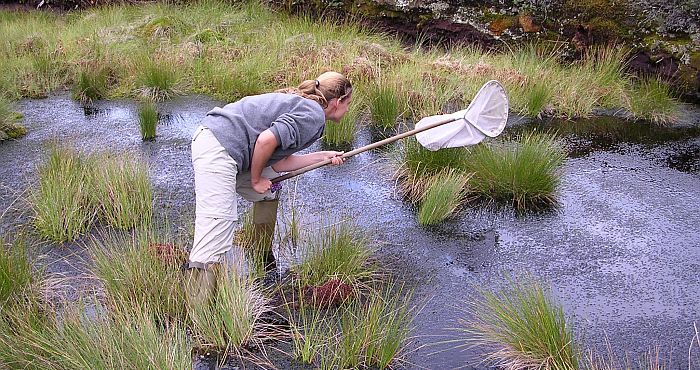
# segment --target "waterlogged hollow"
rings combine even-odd
[[[458,319],[470,319],[461,309],[476,295],[475,287],[496,288],[509,276],[532,275],[551,288],[555,299],[573,319],[575,333],[585,347],[604,354],[607,340],[621,359],[626,350],[635,358],[657,344],[664,360],[672,362],[671,368],[688,368],[688,346],[694,333],[693,322],[700,319],[700,153],[700,113],[689,112],[680,128],[663,128],[606,118],[573,122],[511,122],[504,134],[515,135],[532,130],[556,130],[570,153],[562,169],[562,182],[557,196],[562,206],[551,212],[518,216],[508,208],[484,207],[467,208],[440,226],[425,228],[418,226],[414,210],[397,196],[388,163],[379,151],[362,153],[340,167],[322,168],[286,182],[282,205],[286,217],[294,207],[307,219],[331,216],[352,218],[358,225],[373,232],[380,242],[377,253],[385,265],[416,291],[415,304],[419,306],[413,338],[406,349],[407,368],[450,368],[463,366],[479,368],[476,350],[450,349],[457,344],[440,343],[458,338]],[[171,223],[183,228],[191,227],[194,211],[193,177],[189,150],[190,135],[206,111],[222,103],[200,97],[182,98],[158,105],[161,116],[155,141],[142,142],[138,127],[137,106],[134,102],[100,102],[85,108],[65,94],[42,100],[24,100],[18,105],[30,134],[20,140],[0,143],[0,214],[0,231],[5,233],[30,220],[25,204],[17,200],[36,179],[36,168],[47,156],[46,145],[55,140],[89,151],[127,150],[142,154],[149,161],[157,198],[156,213],[167,214]],[[77,244],[42,246],[49,272],[76,274],[82,257]],[[369,144],[371,133],[359,132],[354,146]]]

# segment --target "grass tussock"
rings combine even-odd
[[[556,305],[542,287],[537,283],[511,282],[507,288],[498,292],[482,291],[481,296],[469,305],[469,314],[474,318],[467,321],[462,321],[460,329],[464,336],[464,346],[477,347],[484,350],[482,356],[485,361],[497,367],[505,369],[542,369],[573,370],[579,368],[579,349],[574,339],[571,324],[566,318],[562,308]]]
[[[0,28],[5,42],[0,47],[4,67],[0,74],[0,87],[11,97],[38,97],[65,86],[76,86],[80,99],[98,96],[131,97],[136,92],[162,101],[180,93],[200,92],[231,100],[241,96],[273,90],[311,78],[326,70],[344,71],[357,83],[371,83],[379,78],[390,81],[396,97],[400,103],[398,113],[413,119],[443,112],[448,105],[465,103],[486,80],[498,79],[510,93],[513,110],[533,115],[540,113],[561,117],[588,117],[596,107],[627,107],[628,99],[634,115],[657,122],[672,120],[675,105],[663,103],[652,110],[635,101],[654,100],[647,96],[657,94],[661,102],[669,101],[671,94],[667,90],[637,91],[623,72],[626,51],[608,47],[592,50],[578,63],[563,63],[564,49],[531,45],[504,53],[484,53],[475,48],[455,47],[448,53],[418,47],[407,53],[398,40],[363,29],[349,22],[315,21],[308,17],[293,17],[267,8],[259,2],[240,4],[207,1],[195,4],[143,4],[96,8],[72,13],[70,23],[61,16],[47,16],[37,12],[18,16],[9,12],[0,18]],[[115,81],[102,92],[104,74],[99,70],[81,72],[94,47],[96,38],[102,44],[105,63],[114,73]],[[395,112],[393,108],[382,114],[387,125]],[[546,80],[546,87],[536,84]]]
[[[59,242],[74,240],[88,230],[95,220],[101,220],[117,228],[128,229],[150,221],[152,213],[152,190],[145,163],[130,155],[99,154],[85,155],[67,147],[55,146],[51,148],[48,161],[39,168],[39,184],[29,197],[34,213],[34,225],[40,235],[48,239]]]
[[[360,121],[366,105],[360,92],[354,92],[351,104],[349,110],[340,122],[327,122],[323,136],[321,139],[324,143],[332,146],[342,146],[351,144],[353,141],[358,127],[361,125]]]
[[[133,228],[139,225],[147,225],[151,220],[153,212],[153,192],[147,165],[143,160],[128,153],[118,154],[103,153],[94,155],[93,160],[95,164],[90,173],[93,185],[90,195],[92,205],[96,207],[98,218],[108,224],[116,228],[125,230]]]
[[[157,125],[159,117],[155,104],[150,101],[140,103],[138,110],[139,126],[141,135],[143,140],[151,140],[155,139],[156,135]]]
[[[14,111],[10,102],[0,93],[0,141],[7,139],[16,139],[26,135],[27,131],[25,127],[17,123],[22,117],[22,114]]]
[[[9,307],[22,302],[27,298],[37,296],[39,287],[40,278],[34,276],[32,264],[28,255],[25,243],[22,238],[17,238],[10,242],[0,239],[0,315],[4,314],[5,310]]]
[[[56,146],[51,149],[48,161],[39,168],[39,184],[29,197],[35,214],[33,222],[36,229],[41,236],[54,241],[61,242],[73,240],[86,232],[91,225],[96,214],[96,209],[90,206],[90,181],[88,177],[90,163],[76,151],[62,147]]]
[[[164,101],[181,94],[180,86],[181,80],[180,72],[177,66],[172,62],[165,60],[160,61],[148,59],[147,61],[142,63],[138,71],[137,80],[140,86],[138,90],[141,97],[153,101]]]
[[[218,272],[216,294],[210,304],[194,305],[188,309],[193,325],[194,334],[201,346],[215,348],[226,353],[241,353],[243,346],[255,346],[260,344],[272,330],[271,326],[261,320],[263,314],[270,311],[269,299],[263,294],[259,285],[252,279],[240,275],[235,271],[228,271],[224,269]]]
[[[341,222],[318,231],[308,239],[308,244],[302,253],[301,263],[292,268],[303,285],[314,286],[322,285],[331,278],[338,279],[344,283],[353,284],[369,279],[373,273],[373,269],[370,263],[370,257],[372,253],[368,238],[355,226],[345,222]]]
[[[512,202],[513,206],[520,211],[528,209],[546,208],[557,204],[555,193],[560,180],[559,169],[565,157],[565,153],[557,144],[553,135],[543,134],[528,134],[515,140],[499,144],[481,144],[471,149],[467,163],[467,171],[474,174],[469,182],[472,191],[487,199]]]
[[[464,172],[466,168],[466,161],[469,152],[464,148],[448,148],[435,151],[431,151],[422,147],[415,138],[409,138],[403,141],[403,145],[395,153],[394,161],[398,169],[394,175],[399,182],[398,190],[413,203],[419,203],[423,198],[429,183],[427,179],[443,171],[452,169],[458,171]]]
[[[296,313],[290,313],[294,348],[294,357],[304,363],[312,364],[321,369],[348,368],[363,368],[367,367],[383,369],[398,365],[412,329],[413,307],[409,302],[412,296],[411,292],[406,292],[391,283],[368,292],[366,296],[358,297],[350,302],[337,308],[328,310],[310,307],[302,303]]]
[[[88,63],[78,72],[73,89],[73,95],[74,99],[84,102],[90,102],[101,99],[107,96],[112,78],[112,72],[110,68],[96,63]]]
[[[467,186],[470,175],[458,172],[449,169],[434,175],[428,181],[428,185],[419,207],[418,216],[418,222],[422,225],[431,225],[436,224],[444,220],[451,215],[466,198],[468,190]]]
[[[396,121],[400,114],[400,104],[397,91],[387,84],[379,84],[370,90],[369,94],[368,94],[369,106],[373,123],[382,129],[391,129],[395,127]]]
[[[170,323],[173,319],[185,321],[186,315],[181,265],[186,259],[185,253],[171,235],[158,233],[145,229],[130,235],[122,233],[112,233],[93,239],[90,249],[94,263],[94,273],[101,281],[108,300],[110,309],[128,309],[128,311],[151,312],[157,320]]]
[[[48,315],[40,308],[14,311],[0,318],[0,343],[2,347],[0,354],[3,363],[11,368],[74,369],[104,369],[125,368],[174,369],[192,368],[191,347],[184,326],[176,323],[164,326],[154,320],[148,312],[132,311],[128,314],[120,314],[121,310],[116,312],[107,312],[96,303],[90,306],[80,303],[67,306],[60,316]],[[99,317],[94,317],[90,312],[97,313]]]
[[[671,124],[677,117],[679,109],[679,102],[673,98],[669,87],[657,79],[647,79],[639,82],[629,93],[629,109],[636,118],[649,121],[656,124],[667,125]]]

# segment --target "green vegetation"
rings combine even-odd
[[[482,291],[481,296],[469,304],[468,313],[474,318],[463,322],[459,330],[464,334],[462,346],[479,347],[484,350],[483,359],[497,367],[513,369],[548,369],[571,370],[578,369],[580,355],[578,346],[574,339],[571,324],[566,319],[562,308],[555,305],[543,288],[536,282],[517,282],[511,281],[508,287],[499,292]]]
[[[62,242],[73,240],[86,232],[93,222],[96,211],[90,204],[90,184],[88,172],[89,165],[87,160],[76,151],[57,146],[51,148],[48,162],[39,168],[39,181],[38,186],[29,197],[35,214],[34,225],[39,233],[44,237],[53,241]]]
[[[186,317],[181,265],[185,260],[186,256],[182,250],[177,247],[178,243],[168,234],[160,235],[152,230],[142,230],[132,235],[114,232],[93,240],[90,249],[94,263],[94,273],[102,282],[111,309],[126,309],[130,312],[151,312],[156,320],[170,322],[173,318],[183,321]]]
[[[390,129],[395,127],[397,119],[399,115],[399,101],[397,92],[389,86],[385,84],[381,84],[370,90],[369,95],[370,109],[373,123],[383,129]]]
[[[38,280],[33,275],[33,269],[23,239],[17,238],[9,243],[0,239],[0,315],[4,313],[7,307],[22,301],[27,297],[31,297],[36,295],[38,287]]]
[[[466,47],[453,47],[448,53],[417,47],[408,53],[397,40],[365,30],[352,23],[324,22],[272,11],[255,1],[232,4],[214,1],[184,5],[158,4],[121,5],[74,12],[68,22],[60,15],[29,12],[0,17],[0,29],[5,41],[0,47],[0,55],[6,67],[0,73],[0,85],[11,98],[43,96],[62,86],[74,86],[76,98],[86,100],[102,97],[148,97],[159,101],[179,94],[204,93],[226,100],[296,84],[329,69],[343,71],[356,83],[370,86],[382,81],[392,81],[382,87],[394,94],[379,94],[397,101],[398,109],[394,110],[394,101],[377,104],[389,110],[372,110],[388,126],[395,112],[411,119],[432,115],[467,102],[485,81],[497,78],[509,91],[514,111],[531,115],[543,113],[559,117],[588,117],[596,107],[627,107],[635,95],[646,95],[647,86],[638,91],[623,72],[624,51],[606,47],[592,51],[579,63],[567,65],[560,63],[565,51],[539,46],[527,46],[509,53],[493,54]],[[657,122],[668,122],[677,106],[664,104],[643,109],[639,104],[632,104],[632,114]],[[657,90],[662,102],[670,100],[669,90]],[[355,98],[372,96],[370,90],[358,89]]]
[[[466,198],[467,191],[466,187],[470,177],[470,175],[457,172],[451,169],[447,169],[435,175],[430,178],[418,212],[418,220],[421,225],[432,225],[440,222],[449,217]]]
[[[117,228],[128,229],[150,221],[152,213],[152,190],[146,164],[125,153],[120,157],[114,154],[84,155],[74,150],[55,145],[51,150],[49,160],[39,170],[39,184],[29,198],[35,213],[34,224],[40,235],[51,240],[61,242],[73,240],[85,233],[96,219],[101,220]]]
[[[73,95],[75,99],[84,102],[91,102],[105,97],[108,91],[111,72],[109,68],[91,63],[83,67],[83,69],[78,72],[73,90]]]
[[[138,82],[141,86],[139,90],[142,97],[153,101],[161,101],[169,99],[176,95],[180,94],[179,86],[180,82],[178,67],[169,61],[153,61],[148,58],[148,61],[142,64],[138,71]]]
[[[216,295],[210,304],[196,305],[189,308],[189,312],[193,325],[194,333],[201,345],[206,346],[212,346],[226,354],[231,353],[240,353],[243,345],[260,345],[262,341],[269,333],[270,326],[262,322],[261,316],[271,310],[268,298],[264,295],[256,282],[248,277],[238,276],[239,272],[223,269],[218,273]]]
[[[128,369],[180,369],[191,368],[191,348],[184,327],[177,323],[164,326],[155,321],[148,312],[132,311],[128,314],[121,314],[122,310],[108,313],[97,304],[91,307],[92,311],[100,314],[100,319],[91,316],[85,304],[80,303],[71,305],[63,310],[59,320],[58,315],[45,315],[40,307],[27,310],[14,310],[0,317],[0,360],[6,365],[12,368],[75,369]]]
[[[554,136],[546,134],[527,134],[512,141],[507,141],[503,143],[481,144],[472,149],[467,162],[467,171],[474,174],[468,183],[473,191],[484,198],[505,201],[510,201],[516,209],[522,211],[528,209],[546,208],[557,204],[555,193],[560,180],[560,175],[558,171],[565,157],[565,153],[557,144]]]
[[[22,118],[22,114],[17,112],[13,111],[10,102],[5,97],[0,94],[0,141],[8,138],[15,139],[26,135],[27,129],[16,123]]]
[[[89,173],[92,178],[92,188],[90,192],[91,204],[95,207],[99,219],[114,227],[121,229],[130,229],[150,222],[152,215],[153,190],[150,181],[147,164],[139,158],[127,153],[117,154],[109,153],[93,155],[92,161],[94,164]]]
[[[656,79],[647,79],[642,81],[633,88],[629,95],[629,108],[635,117],[658,124],[665,125],[669,125],[676,119],[679,108],[679,102],[673,98],[669,87]]]
[[[354,91],[352,101],[348,111],[341,121],[342,122],[327,122],[324,131],[323,137],[321,138],[323,142],[332,146],[342,146],[351,144],[354,138],[358,125],[358,121],[361,120],[362,114],[366,106],[361,93],[357,93],[358,88],[354,86]]]
[[[301,301],[295,313],[288,309],[292,331],[294,348],[294,357],[304,363],[313,364],[322,369],[373,367],[383,369],[392,366],[401,355],[411,330],[413,310],[409,304],[412,295],[390,283],[382,287],[370,289],[366,297],[357,297],[348,303],[337,308],[327,309],[314,308]]]
[[[140,103],[138,110],[140,132],[143,140],[151,140],[155,139],[156,135],[158,121],[159,117],[155,104],[150,101]]]
[[[304,251],[303,262],[293,268],[302,284],[312,286],[322,285],[333,277],[345,283],[354,284],[366,280],[372,276],[373,270],[369,262],[372,251],[367,238],[356,226],[343,222],[321,230],[317,230],[315,235],[310,236],[309,243]]]

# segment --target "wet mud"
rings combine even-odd
[[[427,228],[417,225],[415,210],[398,196],[384,149],[360,154],[339,167],[321,168],[285,182],[281,209],[287,214],[293,207],[307,218],[346,217],[372,232],[378,243],[377,255],[396,278],[413,288],[418,309],[413,338],[405,351],[406,369],[488,368],[478,362],[476,349],[458,349],[460,320],[471,319],[463,309],[477,294],[478,288],[495,289],[503,285],[506,277],[530,276],[543,282],[573,321],[575,334],[584,346],[606,354],[608,342],[617,356],[635,359],[656,345],[671,369],[688,369],[688,347],[694,332],[693,323],[700,321],[700,130],[700,114],[692,111],[681,127],[665,128],[606,119],[571,122],[528,122],[512,120],[505,135],[515,135],[532,130],[555,130],[570,154],[563,167],[558,209],[544,213],[519,215],[506,207],[481,205],[463,208],[456,216],[438,226]],[[222,103],[201,97],[182,98],[158,105],[161,116],[156,140],[144,143],[140,138],[135,102],[100,102],[85,108],[65,94],[42,100],[25,100],[19,103],[29,135],[19,140],[0,143],[0,233],[13,232],[31,220],[25,204],[19,200],[36,180],[36,166],[47,158],[47,145],[57,140],[87,151],[115,150],[141,153],[149,161],[158,204],[156,211],[166,215],[176,228],[189,228],[194,216],[194,192],[189,150],[190,135],[206,111]],[[50,244],[42,246],[49,272],[78,274],[84,257],[79,242],[61,246]],[[371,143],[373,134],[365,130],[357,134],[355,147]],[[240,213],[250,206],[241,199]],[[318,151],[320,143],[309,149]]]

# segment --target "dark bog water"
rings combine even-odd
[[[349,216],[380,239],[378,255],[397,277],[415,288],[418,311],[413,338],[406,351],[407,368],[485,367],[473,364],[475,350],[455,350],[453,344],[430,345],[437,342],[458,338],[459,319],[470,319],[461,309],[475,294],[475,287],[493,288],[503,284],[504,277],[528,274],[545,283],[573,321],[576,333],[584,345],[606,353],[605,342],[609,342],[620,357],[628,351],[633,359],[657,344],[671,368],[688,369],[688,348],[694,334],[693,323],[700,320],[700,136],[698,114],[686,116],[684,127],[669,129],[626,123],[610,118],[589,121],[516,124],[506,129],[507,136],[525,131],[557,129],[571,153],[563,167],[563,180],[558,195],[562,207],[549,213],[518,216],[508,209],[467,208],[454,218],[432,229],[419,227],[412,209],[395,194],[390,167],[379,152],[363,153],[340,167],[318,169],[287,182],[283,204],[288,208],[293,205],[307,217]],[[135,102],[100,102],[87,109],[63,95],[43,100],[26,100],[19,103],[29,134],[20,140],[0,144],[0,212],[5,212],[0,227],[3,233],[29,221],[22,202],[15,202],[36,179],[36,165],[46,158],[46,145],[54,139],[87,150],[127,150],[142,153],[150,162],[152,179],[157,191],[159,210],[186,227],[194,212],[193,176],[189,158],[190,134],[206,111],[221,103],[200,97],[181,98],[158,106],[162,116],[155,142],[141,142]],[[78,273],[74,246],[46,245],[45,251],[50,272]],[[371,134],[363,131],[358,136],[356,146],[368,144]]]

